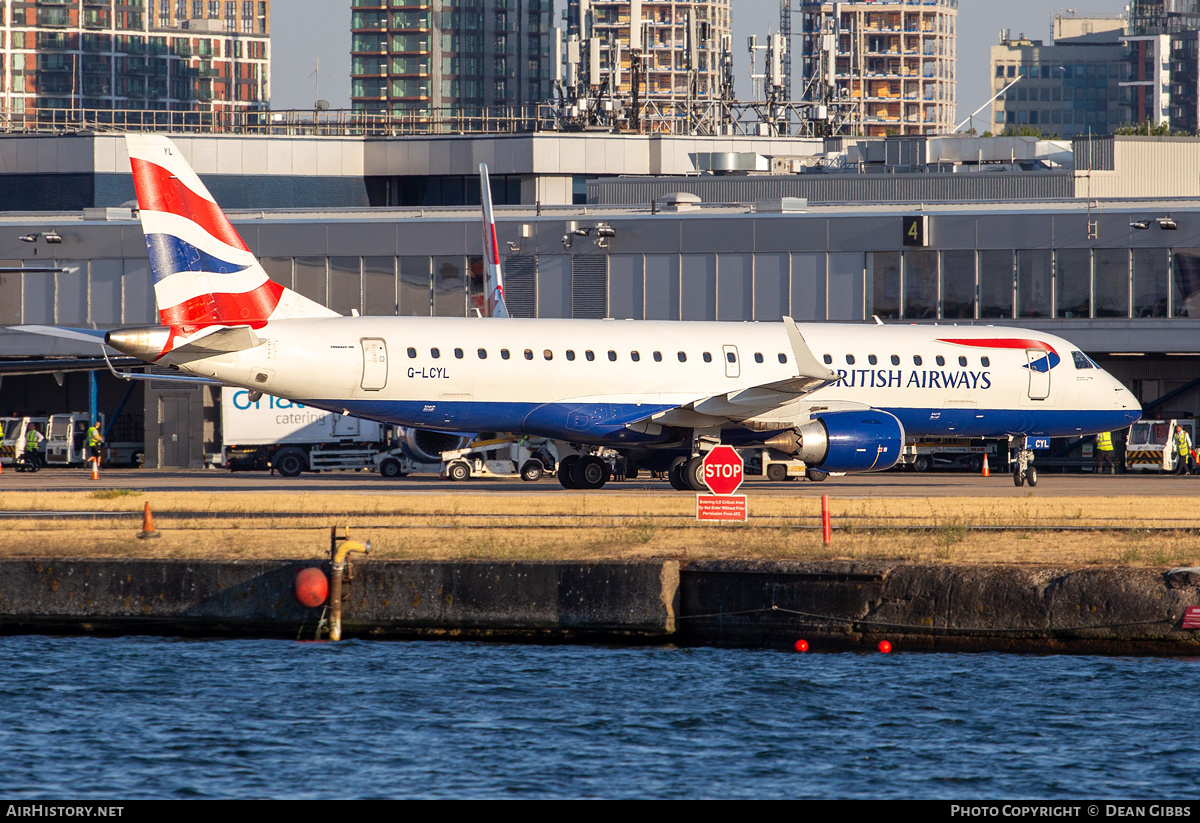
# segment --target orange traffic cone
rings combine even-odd
[[[92,458],[91,480],[99,480],[99,473],[98,469],[99,465],[99,458]]]
[[[991,476],[990,475],[988,456],[985,453],[982,468],[982,476],[986,478]]]
[[[153,518],[150,505],[147,500],[144,505],[142,531],[138,535],[139,538],[157,538],[161,537],[160,533],[155,530]]]

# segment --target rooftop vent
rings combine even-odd
[[[666,211],[680,212],[696,210],[702,201],[698,195],[687,192],[675,192],[666,195],[658,199],[658,203],[661,210]]]

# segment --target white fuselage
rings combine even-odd
[[[909,437],[1085,434],[1123,428],[1141,416],[1137,401],[1121,384],[1060,337],[1028,330],[972,326],[890,326],[870,324],[806,324],[799,327],[813,355],[841,378],[804,395],[771,395],[771,387],[797,378],[797,358],[783,323],[756,323],[358,317],[274,320],[256,332],[263,344],[242,351],[199,358],[170,354],[163,359],[199,375],[321,407],[408,426],[463,431],[492,430],[526,433],[593,444],[652,441],[656,426],[783,428],[830,409],[873,407],[896,414]]]

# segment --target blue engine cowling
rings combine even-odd
[[[903,426],[895,416],[885,411],[870,409],[861,411],[848,411],[823,413],[788,432],[771,438],[765,445],[792,453],[810,467],[829,472],[857,472],[880,471],[890,468],[900,460],[905,438]]]

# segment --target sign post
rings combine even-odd
[[[747,517],[746,495],[734,495],[744,479],[744,464],[741,457],[731,445],[718,445],[703,457],[703,473],[705,482],[712,494],[697,494],[697,519],[717,521],[745,521]]]

